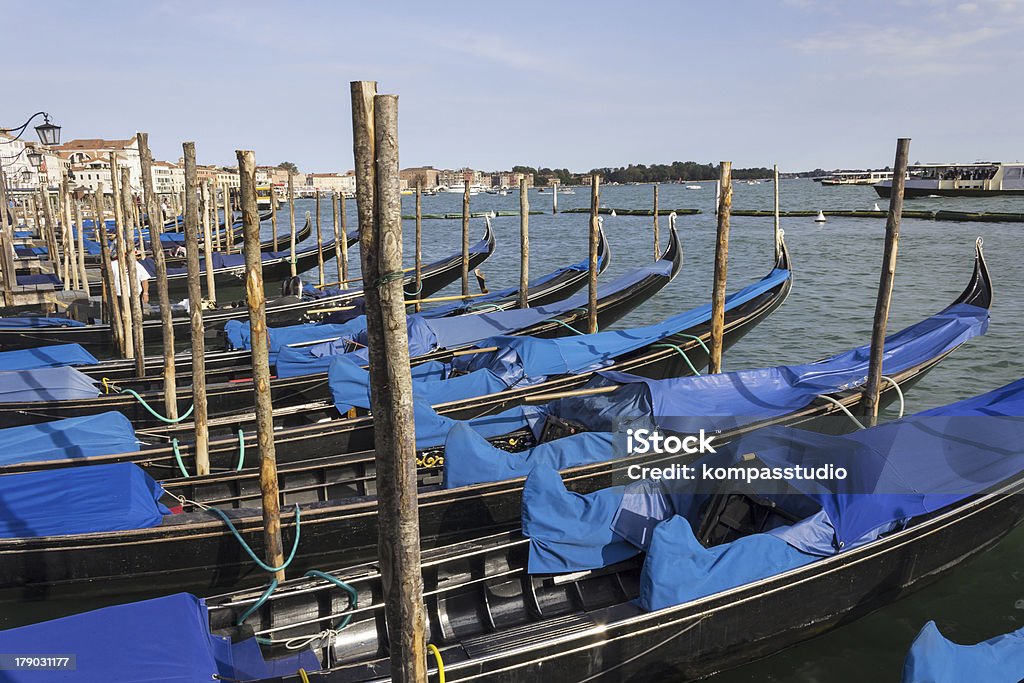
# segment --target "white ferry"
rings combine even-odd
[[[867,171],[863,172],[840,172],[832,175],[821,180],[821,185],[874,185],[882,181],[891,181],[893,176],[892,171]]]
[[[999,162],[978,162],[966,164],[930,164],[909,166],[909,176],[906,181],[904,196],[908,198],[935,196],[988,196],[1012,194],[1024,195],[1024,162],[1003,163]],[[891,179],[874,184],[875,191],[883,198],[891,195]]]

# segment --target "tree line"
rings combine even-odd
[[[718,165],[708,163],[704,164],[692,161],[681,162],[677,161],[670,164],[633,164],[623,167],[608,167],[592,169],[589,173],[573,173],[566,169],[535,168],[526,166],[513,166],[513,172],[532,173],[535,179],[535,184],[544,184],[545,179],[554,179],[565,185],[578,184],[584,176],[596,173],[601,176],[604,182],[624,183],[680,182],[718,179],[719,175]],[[753,168],[733,168],[732,175],[737,180],[772,178],[772,170],[763,167]]]

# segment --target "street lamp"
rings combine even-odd
[[[28,126],[34,119],[40,115],[44,117],[44,122],[35,128],[41,143],[48,146],[58,145],[60,141],[60,133],[61,127],[50,122],[50,114],[41,111],[32,115],[25,123],[20,126],[8,129],[0,128],[0,132],[8,134],[18,132],[12,140],[18,140],[24,133]]]
[[[27,153],[28,159],[33,168],[38,169],[41,167],[42,161],[42,155],[37,149],[33,149]]]

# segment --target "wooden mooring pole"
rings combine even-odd
[[[153,157],[148,146],[148,133],[138,133],[138,143],[141,162],[143,188],[146,210],[149,217],[149,232],[156,272],[156,285],[161,321],[164,368],[164,400],[168,418],[172,420],[178,418],[177,403],[175,351],[175,339],[167,277],[166,257],[161,243],[163,223],[158,199],[154,191],[152,176]]]
[[[115,152],[111,152],[109,159],[111,174],[112,205],[114,209],[115,225],[115,245],[116,257],[114,266],[117,270],[115,291],[119,290],[118,295],[121,312],[123,351],[124,358],[131,359],[134,355],[134,349],[132,321],[132,311],[128,283],[127,259],[125,221],[121,202],[120,181]]]
[[[462,208],[462,262],[461,266],[462,290],[462,295],[467,297],[470,293],[469,288],[469,228],[470,206],[470,179],[464,176],[464,188]]]
[[[17,285],[13,254],[13,243],[14,225],[9,221],[8,200],[6,189],[6,175],[0,166],[0,273],[3,277],[3,294],[5,305],[14,307],[15,303],[14,289]]]
[[[715,253],[711,324],[709,373],[721,373],[723,346],[724,320],[731,204],[732,198],[731,161],[722,161],[720,168],[720,185],[721,189],[717,211],[717,236]]]
[[[209,442],[208,427],[208,407],[205,371],[205,332],[202,311],[198,240],[199,209],[197,191],[196,155],[194,142],[183,142],[185,182],[185,243],[188,278],[189,311],[191,328],[193,420],[194,426],[194,450],[197,476],[209,474],[210,469],[208,447]]]
[[[413,307],[416,312],[420,312],[422,304],[420,300],[422,296],[421,287],[422,289],[422,182],[418,180],[416,185],[415,204],[415,262],[414,266],[415,270],[415,295],[417,300]]]
[[[232,206],[231,191],[229,184],[224,184],[222,193],[223,195],[223,207],[225,223],[225,229],[227,237],[227,243],[225,251],[228,253],[234,252],[235,244],[234,215]]]
[[[205,263],[205,274],[207,290],[206,298],[212,303],[216,303],[216,292],[211,231],[215,229],[216,223],[215,197],[208,181],[202,186],[203,234],[203,239]],[[213,211],[211,220],[211,207]]]
[[[271,213],[272,235],[272,248],[274,252],[278,251],[277,215],[279,207],[276,191],[272,182],[271,184],[270,192],[271,196]]]
[[[138,271],[138,261],[135,255],[133,239],[126,239],[126,255],[125,264],[128,274],[128,285],[131,314],[132,337],[136,376],[145,377],[145,359],[143,329],[142,294]],[[130,169],[126,167],[121,169],[121,187],[122,213],[125,217],[126,224],[136,214],[133,210],[130,186]]]
[[[425,618],[419,539],[412,388],[409,362],[403,281],[393,275],[402,272],[402,231],[397,132],[397,96],[375,96],[375,82],[353,82],[352,87],[352,110],[363,282],[365,290],[372,408],[374,421],[378,499],[378,550],[389,638],[392,680],[402,683],[426,681]]]
[[[589,294],[588,305],[588,333],[592,334],[598,332],[597,290],[598,262],[598,250],[600,226],[599,219],[599,189],[600,177],[594,172],[591,177],[591,208],[589,226],[589,257],[588,290]]]
[[[660,247],[659,224],[659,185],[654,183],[653,190],[653,228],[654,250],[654,260],[656,261],[660,258],[661,252]]]
[[[337,271],[337,281],[344,279],[341,272],[342,254],[342,243],[346,238],[340,226],[339,215],[339,201],[343,201],[343,192],[334,192],[330,196],[332,215],[332,224],[334,239],[335,264]]]
[[[775,259],[776,264],[781,256],[781,250],[782,244],[781,240],[780,203],[779,176],[777,165],[773,165],[774,215],[774,229],[775,243],[774,245]]]
[[[326,281],[325,266],[323,250],[322,230],[321,223],[321,192],[318,188],[315,192],[315,204],[316,218],[315,222],[317,246],[319,286],[323,287]]]
[[[342,282],[349,280],[348,232],[347,229],[347,220],[346,199],[343,192],[341,192],[338,199],[340,212],[340,226],[342,235],[340,269],[340,279]]]
[[[290,232],[290,273],[293,277],[297,275],[296,252],[296,233],[294,183],[294,174],[289,170],[288,183],[288,198],[289,210]]]
[[[104,193],[103,183],[98,183],[96,191],[93,196],[94,216],[97,216],[102,226],[98,241],[101,252],[101,289],[106,308],[106,320],[110,327],[115,345],[123,357],[123,328],[121,320],[121,311],[113,285],[113,271],[108,242],[104,221],[103,201]]]
[[[888,315],[891,302],[900,233],[900,222],[904,198],[905,180],[908,162],[910,138],[899,138],[897,144],[893,172],[892,188],[886,225],[885,244],[873,324],[868,374],[862,406],[868,427],[877,425],[878,404],[883,368],[884,347]]]
[[[284,558],[281,533],[279,493],[273,425],[273,409],[271,401],[269,353],[269,343],[265,311],[265,298],[262,271],[262,257],[260,245],[260,224],[257,207],[254,152],[240,149],[237,153],[240,182],[240,191],[246,270],[246,289],[250,323],[253,375],[256,400],[257,435],[260,452],[260,483],[263,507],[264,541],[267,563],[274,567],[282,567]],[[284,568],[274,573],[279,582],[285,579]]]
[[[558,185],[557,181],[551,183],[552,193],[552,214],[558,214]]]
[[[520,202],[520,243],[521,251],[518,301],[518,307],[523,309],[528,308],[529,290],[529,206],[527,182],[525,177],[520,179],[519,186]]]

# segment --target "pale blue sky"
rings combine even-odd
[[[896,137],[912,136],[911,161],[1024,159],[1022,64],[1024,47],[1024,7],[1018,0],[861,0],[846,2],[811,0],[515,2],[179,2],[58,2],[3,2],[0,125],[13,126],[37,109],[47,109],[64,128],[64,137],[127,137],[136,130],[149,131],[156,156],[176,160],[183,140],[196,140],[201,163],[233,163],[235,148],[254,148],[258,163],[296,162],[303,170],[343,170],[352,167],[348,82],[357,79],[379,80],[380,91],[400,95],[401,164],[500,169],[519,163],[584,170],[630,163],[731,160],[740,167],[778,163],[783,170],[891,164]]]

